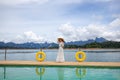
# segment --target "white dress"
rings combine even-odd
[[[64,50],[63,52],[64,43],[62,42],[59,43],[59,48],[57,56],[56,62],[64,62],[65,61],[64,56]]]

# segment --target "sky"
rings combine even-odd
[[[57,37],[61,37],[65,39],[65,41],[77,41],[81,40],[82,41],[90,39],[94,39],[97,37],[102,37],[108,40],[119,41],[120,41],[120,5],[119,7],[120,0],[0,0],[0,41],[9,42],[21,43],[30,42],[35,42],[39,43],[44,42],[57,42]]]

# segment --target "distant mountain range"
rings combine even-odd
[[[90,39],[85,41],[73,41],[65,43],[68,45],[75,45],[80,46],[91,43],[96,42],[101,43],[107,41],[106,39],[101,37],[99,38],[96,37],[95,41],[94,39]]]
[[[46,42],[44,43],[40,43],[28,42],[19,44],[12,42],[4,43],[6,42],[0,42],[0,49],[5,48],[38,48],[36,49],[43,48],[58,48],[58,44],[56,43],[50,43]],[[95,41],[94,39],[90,39],[85,41],[77,41],[65,42],[65,45],[72,45],[81,46],[95,42],[102,43],[102,42],[106,42],[107,40],[106,39],[101,37],[99,38],[96,37]]]

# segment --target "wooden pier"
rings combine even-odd
[[[55,62],[48,62],[44,61],[46,62],[31,61],[0,61],[0,66],[76,66],[81,67],[79,66],[85,67],[83,66],[90,67],[119,67],[120,69],[120,62],[65,62],[61,63]]]

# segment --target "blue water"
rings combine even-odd
[[[120,49],[96,49],[98,50],[92,49],[83,49],[81,50],[85,52],[87,57],[85,61],[88,62],[120,62]],[[38,49],[11,49],[13,50],[9,49],[7,51],[7,60],[30,60],[34,61],[36,60],[35,57],[36,52],[40,50]],[[66,49],[68,50],[64,50],[65,57],[65,61],[73,61],[75,62],[76,61],[75,57],[75,53],[79,50],[75,49]],[[49,50],[50,49],[46,50],[42,50],[46,53],[46,57],[45,61],[55,61],[56,59],[57,54],[58,50],[57,49],[53,50]],[[5,60],[5,50],[2,50],[1,48],[0,53],[0,60]]]
[[[0,66],[0,80],[120,80],[120,68],[113,68],[105,67],[107,68],[99,67],[66,67],[68,66],[62,67],[50,67],[32,66],[22,66],[24,67],[16,66]],[[95,50],[91,49],[82,49],[86,54],[87,57],[85,61],[88,62],[120,62],[120,49],[99,49]],[[37,51],[40,51],[37,49],[12,49],[14,50],[9,49],[8,51],[7,49],[7,60],[30,60],[35,61],[35,55]],[[75,58],[75,54],[77,51],[77,49],[67,49],[69,50],[64,50],[65,56],[65,60],[68,61],[76,61]],[[57,52],[59,50],[55,49],[57,50],[43,50],[46,54],[47,57],[46,57],[45,61],[54,61],[56,60]],[[5,60],[5,54],[4,56],[5,50],[0,50],[0,60]]]
[[[86,67],[88,68],[70,67],[40,67],[36,66],[32,67],[20,67],[16,66],[18,67],[2,66],[0,68],[0,80],[120,80],[120,68],[94,68]]]

